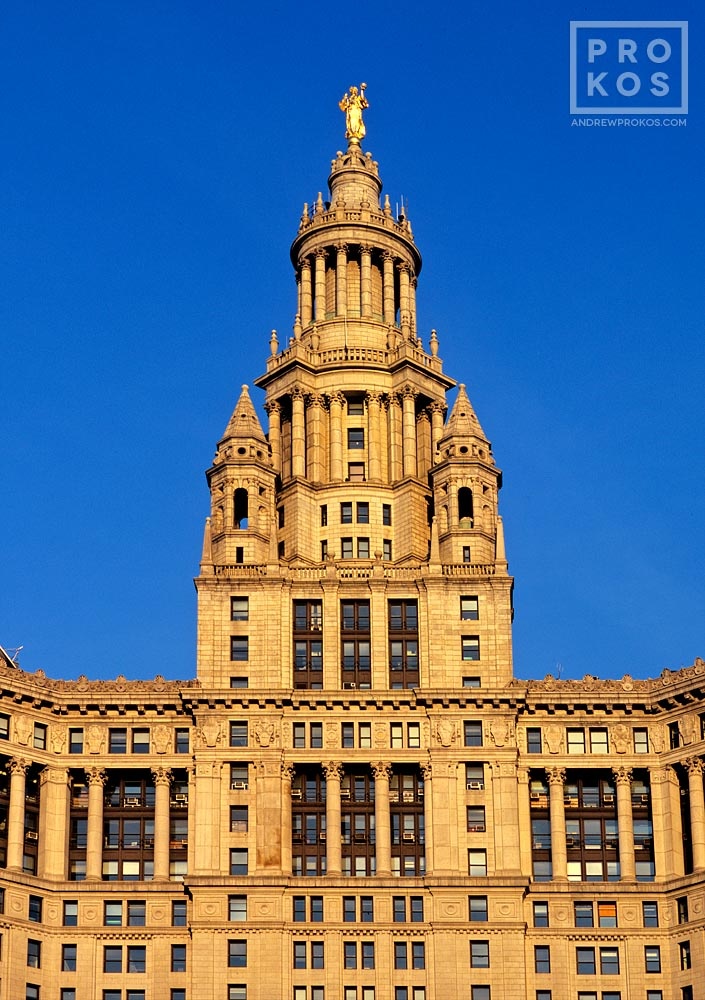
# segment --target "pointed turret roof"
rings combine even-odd
[[[452,437],[459,438],[467,438],[471,437],[478,438],[489,444],[488,440],[484,433],[467,394],[465,383],[460,383],[458,387],[458,393],[450,415],[444,429],[442,442]]]
[[[234,438],[242,438],[255,439],[266,445],[266,438],[249,394],[248,384],[242,384],[241,393],[223,436],[222,440]]]

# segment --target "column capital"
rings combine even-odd
[[[63,767],[55,767],[47,764],[39,774],[39,782],[40,786],[44,786],[48,782],[52,782],[56,784],[63,784],[68,785],[69,772],[67,768]]]
[[[359,247],[361,255],[364,254],[368,255],[372,253],[372,248],[370,245],[360,243]]]
[[[427,408],[431,413],[439,413],[442,415],[446,413],[447,407],[442,402],[438,401],[432,401]]]
[[[341,242],[336,244],[335,243],[335,248],[338,253],[343,254],[347,254],[348,250],[348,244],[345,242]]]
[[[566,777],[566,768],[556,766],[554,767],[546,768],[545,771],[549,785],[564,785]]]
[[[702,775],[705,768],[705,763],[701,757],[689,757],[684,760],[683,763],[689,775],[696,774],[700,774]]]
[[[387,397],[388,405],[392,406],[393,405],[397,407],[401,405],[401,393],[398,391],[393,391],[389,393],[388,392]]]
[[[277,401],[265,402],[264,407],[265,411],[270,415],[275,414],[281,414],[281,404]]]
[[[310,269],[311,264],[309,256],[306,255],[299,258],[297,262],[298,268],[302,270],[304,269]]]
[[[319,261],[320,259],[324,260],[328,257],[328,249],[320,247],[314,251],[314,255]]]
[[[342,763],[334,761],[330,761],[322,765],[322,769],[326,780],[335,780],[340,781],[344,774],[344,768]]]
[[[23,758],[11,758],[7,763],[7,769],[11,775],[20,774],[26,777],[30,764],[30,763]]]
[[[402,388],[401,393],[402,397],[406,400],[408,399],[415,400],[418,395],[418,391],[414,387],[410,385],[406,385]]]
[[[280,770],[282,780],[292,782],[296,774],[296,769],[293,764],[286,763],[282,763]]]
[[[312,393],[307,396],[308,405],[311,407],[316,407],[325,408],[326,404],[326,398],[324,394],[320,393]]]
[[[366,393],[365,399],[368,405],[372,403],[376,405],[380,405],[382,400],[383,395],[381,392],[373,390]]]
[[[292,398],[301,399],[303,402],[305,395],[304,390],[300,385],[296,385],[290,390],[290,394]]]
[[[89,785],[100,785],[102,788],[106,784],[108,777],[107,771],[96,766],[94,766],[85,770],[86,779]]]
[[[326,394],[330,406],[332,406],[334,403],[342,408],[345,404],[345,397],[343,393],[338,391],[334,391]]]
[[[632,769],[624,766],[613,767],[612,772],[617,786],[624,785],[631,786],[632,778]]]
[[[151,772],[155,785],[170,785],[172,777],[172,772],[170,768],[158,766],[151,769]]]
[[[383,260],[385,263],[388,262],[393,263],[395,259],[395,255],[390,250],[384,250],[382,254]]]
[[[371,769],[375,780],[382,779],[390,780],[392,773],[392,766],[388,762],[379,762],[371,763]]]
[[[420,770],[423,778],[425,782],[431,780],[433,776],[431,763],[425,763],[420,765]]]
[[[406,274],[411,276],[411,267],[406,263],[402,261],[398,261],[396,265],[397,269],[400,274]]]

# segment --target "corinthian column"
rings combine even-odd
[[[26,778],[30,763],[20,758],[13,758],[8,761],[7,768],[10,774],[10,793],[8,815],[7,862],[7,869],[23,870],[24,843],[24,825]]]
[[[410,335],[411,323],[410,300],[410,270],[407,264],[398,264],[400,288],[400,323],[403,339],[408,340]]]
[[[301,288],[301,323],[304,328],[308,327],[312,320],[313,297],[312,294],[312,280],[310,258],[305,258],[300,262]]]
[[[376,875],[381,876],[391,876],[391,826],[389,784],[393,768],[387,763],[379,762],[372,765],[375,786],[375,826],[376,848]]]
[[[617,814],[619,843],[620,879],[626,881],[635,881],[635,873],[634,839],[631,794],[632,770],[624,766],[613,768],[612,772],[615,780],[617,799]]]
[[[325,319],[326,307],[325,284],[325,269],[326,251],[323,249],[318,249],[315,253],[315,300],[314,305],[316,321],[321,321]]]
[[[328,875],[340,876],[342,871],[341,846],[341,779],[343,775],[343,765],[337,762],[330,762],[322,766],[326,781],[326,852],[327,858],[326,871]]]
[[[343,243],[336,246],[336,315],[344,318],[347,314],[347,244]]]
[[[343,478],[342,435],[342,411],[345,401],[343,394],[337,392],[331,394],[329,398],[330,418],[330,481],[335,482],[341,482]]]
[[[437,401],[430,404],[431,418],[431,442],[432,452],[431,459],[433,465],[437,460],[437,447],[443,432],[444,416],[445,408],[443,404]]]
[[[291,765],[282,762],[281,769],[281,867],[282,875],[291,875],[292,869],[292,800],[291,796],[292,782],[295,775],[295,768]]]
[[[265,405],[265,409],[269,417],[269,442],[271,450],[273,468],[277,473],[281,474],[281,408],[279,402],[271,402]]]
[[[155,786],[154,843],[154,881],[165,881],[169,879],[170,845],[170,790],[172,773],[170,769],[161,766],[152,769],[152,775]]]
[[[546,772],[550,793],[550,817],[551,839],[552,877],[554,881],[567,881],[567,854],[565,824],[564,786],[566,774],[565,769],[560,767],[546,768]]]
[[[304,399],[302,391],[298,386],[292,392],[292,440],[291,444],[292,462],[292,477],[305,477],[305,454],[306,450],[305,433]]]
[[[389,481],[394,482],[402,478],[403,471],[402,460],[402,436],[401,405],[398,393],[391,393],[388,398],[389,451]]]
[[[415,401],[416,392],[408,385],[403,391],[402,402],[403,446],[403,475],[416,477],[417,473]]]
[[[697,756],[684,760],[688,773],[690,813],[691,837],[694,871],[705,869],[705,799],[703,789],[703,760]]]
[[[381,433],[380,416],[381,396],[379,392],[370,392],[367,396],[368,430],[368,478],[373,481],[381,479]]]
[[[371,247],[363,245],[360,247],[361,257],[361,318],[369,318],[372,314],[372,293],[371,270]]]
[[[85,771],[88,784],[87,850],[86,855],[86,881],[99,881],[102,877],[103,812],[104,788],[107,781],[107,772],[97,767],[93,767]]]
[[[383,255],[383,322],[388,325],[393,325],[395,321],[395,293],[394,270],[394,260],[393,255],[386,250]]]

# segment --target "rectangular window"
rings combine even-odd
[[[576,927],[594,927],[594,921],[593,902],[574,902],[574,922]]]
[[[43,901],[42,897],[31,895],[29,896],[28,913],[28,920],[35,922],[41,922],[42,920]]]
[[[679,959],[681,971],[688,971],[691,967],[691,949],[689,941],[679,942]]]
[[[132,754],[148,754],[150,751],[150,729],[132,729]]]
[[[83,753],[84,737],[84,732],[82,728],[71,728],[69,731],[69,754],[79,754]]]
[[[122,973],[122,946],[104,946],[104,952],[103,971],[106,973]]]
[[[642,901],[642,921],[644,927],[659,927],[658,908],[658,903],[655,901]]]
[[[369,538],[365,537],[358,537],[357,542],[357,559],[370,559],[370,545]]]
[[[374,943],[373,942],[361,942],[361,969],[375,969]]]
[[[123,905],[121,901],[106,901],[104,904],[104,926],[122,926],[122,921]]]
[[[394,943],[394,968],[398,970],[405,970],[408,968],[407,949],[407,943],[404,941],[399,941]]]
[[[228,967],[234,967],[243,968],[247,966],[247,941],[241,939],[237,940],[232,940],[228,941]]]
[[[320,524],[323,528],[328,525],[328,508],[326,504],[320,505]]]
[[[176,988],[170,990],[170,1000],[186,1000],[186,990],[182,988]]]
[[[677,897],[676,904],[677,902],[677,913],[678,923],[680,924],[688,922],[689,918],[688,911],[688,896]]]
[[[127,926],[146,926],[146,905],[145,901],[128,901],[127,906]]]
[[[391,526],[392,520],[391,504],[382,504],[382,522],[383,526]]]
[[[341,538],[341,559],[353,559],[353,541],[352,537]]]
[[[146,973],[146,946],[127,946],[127,973]]]
[[[247,676],[240,675],[238,676],[230,676],[230,688],[237,689],[248,688],[249,684],[249,680]]]
[[[365,480],[365,463],[352,463],[348,463],[348,479],[352,482],[361,482]]]
[[[482,721],[464,721],[464,745],[467,747],[479,747],[483,745]]]
[[[305,969],[307,966],[307,949],[305,941],[293,941],[293,969]]]
[[[470,546],[463,546],[462,551],[463,563],[471,563],[471,551]]]
[[[648,973],[661,973],[661,965],[660,946],[645,946],[644,950],[645,958],[645,971]]]
[[[471,968],[490,968],[489,945],[489,941],[473,941],[470,942],[470,964]]]
[[[357,523],[364,524],[369,524],[369,502],[357,502],[356,507],[356,517]]]
[[[547,946],[535,946],[534,951],[534,960],[535,972],[538,974],[550,973],[551,969],[550,956],[550,948]]]
[[[462,681],[462,686],[466,688],[481,688],[481,677],[474,675],[470,675],[468,676],[463,676]]]
[[[230,657],[231,661],[247,661],[249,658],[249,640],[247,636],[231,636],[231,644]]]
[[[536,1000],[552,1000],[552,994],[550,990],[536,990]]]
[[[614,947],[600,947],[600,973],[603,975],[618,975],[620,971],[619,954],[618,948]]]
[[[423,922],[424,918],[424,914],[423,897],[413,896],[410,899],[410,918],[412,922]]]
[[[246,747],[248,744],[248,726],[246,721],[230,721],[230,747]]]
[[[382,553],[383,561],[392,561],[392,543],[391,539],[383,539],[383,548]]]
[[[598,921],[598,926],[603,927],[617,927],[617,906],[616,902],[597,902]]]
[[[323,746],[323,728],[322,723],[310,723],[310,748],[321,749]]]
[[[172,926],[187,926],[187,904],[186,900],[172,900],[172,916],[171,918]]]
[[[77,926],[78,922],[78,901],[65,901],[63,904],[63,926]]]
[[[109,753],[114,754],[126,754],[127,750],[127,729],[123,728],[111,728],[109,731]]]
[[[248,874],[248,849],[231,849],[230,854],[230,874],[234,876],[242,876]]]
[[[306,896],[294,896],[292,901],[293,909],[293,922],[306,922]]]
[[[487,922],[488,918],[488,903],[487,896],[469,896],[469,918],[470,922]]]
[[[327,560],[328,556],[328,544],[327,540],[321,540],[321,561],[323,562]]]
[[[231,621],[247,621],[249,618],[249,598],[241,596],[231,596]]]
[[[364,449],[364,429],[360,428],[348,428],[347,435],[348,449]]]
[[[47,726],[40,723],[35,723],[34,726],[33,745],[35,749],[45,750],[47,745]]]
[[[580,975],[592,975],[596,974],[596,969],[595,948],[590,948],[578,947],[576,950],[576,959],[577,973]]]
[[[608,734],[606,729],[589,729],[590,743],[590,752],[593,754],[608,754]]]
[[[393,918],[394,922],[406,922],[406,898],[404,897],[395,896],[393,899]]]
[[[33,968],[39,969],[41,966],[41,942],[30,938],[27,942],[27,966]]]
[[[60,989],[60,1000],[76,1000],[76,989],[73,987],[65,987]]]
[[[0,739],[9,739],[9,727],[10,717],[6,714],[0,712]]]
[[[412,968],[416,970],[425,969],[425,945],[423,941],[412,942]]]
[[[357,943],[353,941],[354,942],[344,942],[343,945],[344,968],[348,970],[357,968]]]
[[[189,739],[189,730],[185,728],[177,728],[175,731],[175,742],[174,749],[176,754],[188,754],[190,750]]]
[[[538,901],[533,903],[533,927],[549,927],[549,910],[547,901]]]
[[[340,524],[353,524],[353,506],[352,502],[342,502],[340,505]]]
[[[483,877],[487,875],[487,859],[486,850],[480,850],[470,849],[468,852],[468,874],[472,877]]]
[[[373,896],[360,896],[360,922],[374,922]]]
[[[649,753],[648,729],[644,728],[635,728],[633,731],[633,744],[635,753]]]
[[[471,1000],[491,1000],[491,990],[489,985],[473,985],[471,988]]]
[[[247,897],[243,895],[237,896],[229,896],[228,903],[228,919],[231,921],[247,921]]]
[[[478,791],[484,789],[484,764],[466,764],[466,787],[468,791]]]
[[[419,723],[408,723],[407,730],[407,747],[413,749],[420,748],[420,727]]]
[[[583,729],[567,729],[567,749],[569,754],[585,754],[585,733]]]
[[[171,949],[171,972],[186,972],[186,945],[176,944],[172,944]]]
[[[323,909],[323,896],[311,896],[309,902],[309,918],[311,922],[324,922]]]
[[[647,990],[646,995],[646,1000],[663,1000],[663,992],[660,990]]]
[[[526,729],[527,753],[532,754],[538,754],[542,753],[542,737],[541,728],[536,727]]]
[[[40,1000],[40,987],[39,985],[27,983],[25,989],[25,1000]],[[120,1000],[119,996],[116,1000]]]
[[[465,596],[460,598],[460,616],[461,620],[479,620],[479,604],[477,596]]]
[[[480,661],[480,645],[479,636],[463,636],[461,642],[461,655],[463,661]]]

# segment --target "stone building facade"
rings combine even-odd
[[[705,849],[703,661],[652,680],[517,680],[511,666],[512,589],[498,508],[501,473],[462,383],[447,415],[445,394],[457,384],[444,371],[434,330],[425,348],[416,325],[416,295],[422,261],[407,217],[393,214],[375,162],[354,134],[332,162],[328,198],[305,207],[291,251],[298,293],[293,336],[283,347],[273,332],[264,373],[254,382],[265,393],[266,435],[245,385],[207,473],[211,502],[199,572],[197,678],[189,681],[59,681],[24,672],[6,655],[0,664],[0,1000],[665,1000],[703,1000]]]

